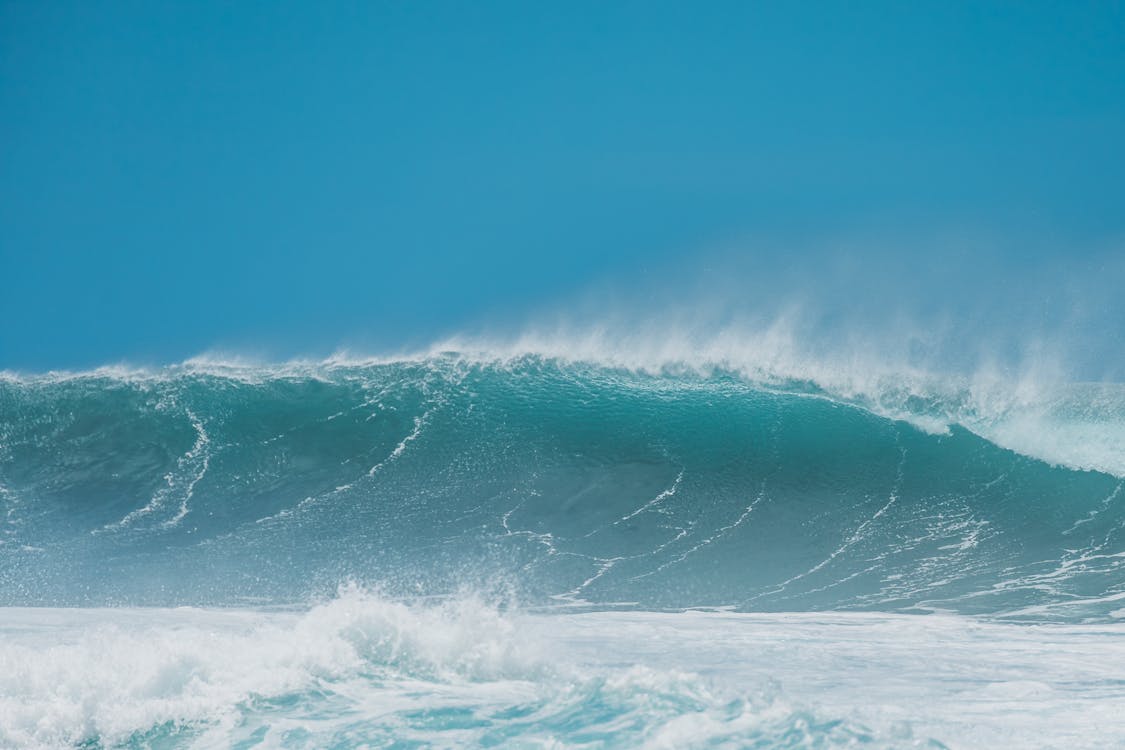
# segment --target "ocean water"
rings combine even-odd
[[[158,369],[0,375],[0,747],[407,747],[1102,748],[1125,743],[1125,385],[872,368],[754,357],[752,365],[707,351],[694,358],[521,347],[487,353],[439,350],[412,357],[257,365],[198,360]]]

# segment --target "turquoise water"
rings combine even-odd
[[[150,371],[119,369],[0,378],[0,746],[115,747],[1101,747],[1125,741],[1125,722],[1112,709],[1125,695],[1125,387],[808,366],[749,368],[728,360],[635,362],[524,351],[505,354],[440,353],[386,360],[248,365],[199,361]]]

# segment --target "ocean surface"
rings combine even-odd
[[[1125,384],[1098,383],[776,361],[573,354],[525,348],[498,352],[434,351],[416,356],[260,365],[201,359],[162,368],[0,375],[0,748],[359,748],[488,747],[513,748],[1100,748],[1125,746]]]

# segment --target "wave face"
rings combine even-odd
[[[389,596],[445,595],[467,588],[511,597],[528,607],[726,608],[754,612],[828,610],[931,611],[1063,621],[1109,620],[1125,614],[1125,388],[1109,385],[1069,386],[1038,397],[999,399],[951,379],[929,386],[891,380],[847,393],[812,378],[750,376],[729,366],[631,368],[528,354],[492,359],[441,354],[397,361],[249,367],[189,364],[152,372],[109,371],[0,378],[0,603],[7,606],[202,605],[293,604],[333,590],[344,579],[375,587]]]

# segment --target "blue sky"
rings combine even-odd
[[[1011,264],[1105,252],[1125,235],[1125,8],[1119,3],[321,3],[0,3],[0,368],[39,369],[119,361],[171,361],[214,347],[279,354],[326,353],[339,345],[394,349],[489,319],[514,320],[605,280],[628,287],[645,276],[689,267],[716,246],[736,255],[766,252],[738,238],[769,236],[773,250],[810,246],[810,238],[879,235],[918,239],[927,254],[950,233],[998,238]],[[893,253],[923,252],[904,240]]]

